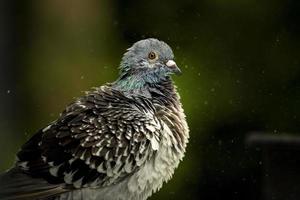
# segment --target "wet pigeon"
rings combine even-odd
[[[176,64],[171,48],[165,43],[156,39],[146,39],[137,42],[124,54],[120,66],[120,76],[115,82],[96,88],[66,107],[58,119],[39,131],[28,141],[21,148],[17,155],[15,166],[0,176],[0,200],[11,199],[18,200],[22,199],[61,200],[144,200],[160,189],[163,183],[168,181],[184,155],[189,136],[189,131],[179,96],[169,75],[181,73]]]

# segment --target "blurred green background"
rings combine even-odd
[[[66,105],[92,87],[114,81],[118,75],[118,66],[123,53],[136,41],[148,37],[154,37],[165,41],[173,48],[177,63],[183,71],[183,75],[174,79],[181,95],[191,132],[191,136],[185,159],[176,171],[174,178],[150,199],[260,199],[262,182],[260,150],[248,148],[245,144],[245,137],[249,131],[265,131],[276,135],[282,132],[299,133],[300,127],[300,59],[300,2],[296,0],[219,0],[179,1],[87,0],[68,0],[20,1],[14,0],[0,2],[0,170],[3,171],[12,165],[19,147],[35,132],[57,118]]]

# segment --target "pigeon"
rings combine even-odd
[[[16,162],[12,168],[0,175],[0,200],[7,200],[36,199],[41,200],[145,200],[160,189],[164,183],[170,180],[175,170],[184,156],[189,137],[189,129],[179,95],[171,78],[172,74],[180,74],[181,72],[174,60],[172,49],[165,42],[152,38],[137,41],[124,54],[120,64],[120,74],[116,81],[93,89],[67,106],[57,119],[31,137],[21,148],[17,154]]]

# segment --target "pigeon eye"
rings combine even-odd
[[[151,51],[148,55],[148,58],[151,60],[153,60],[157,58],[157,56],[155,52]]]

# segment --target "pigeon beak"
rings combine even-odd
[[[166,65],[171,71],[177,75],[181,75],[182,74],[181,70],[180,70],[175,62],[176,61],[170,60],[169,59],[166,63]]]

